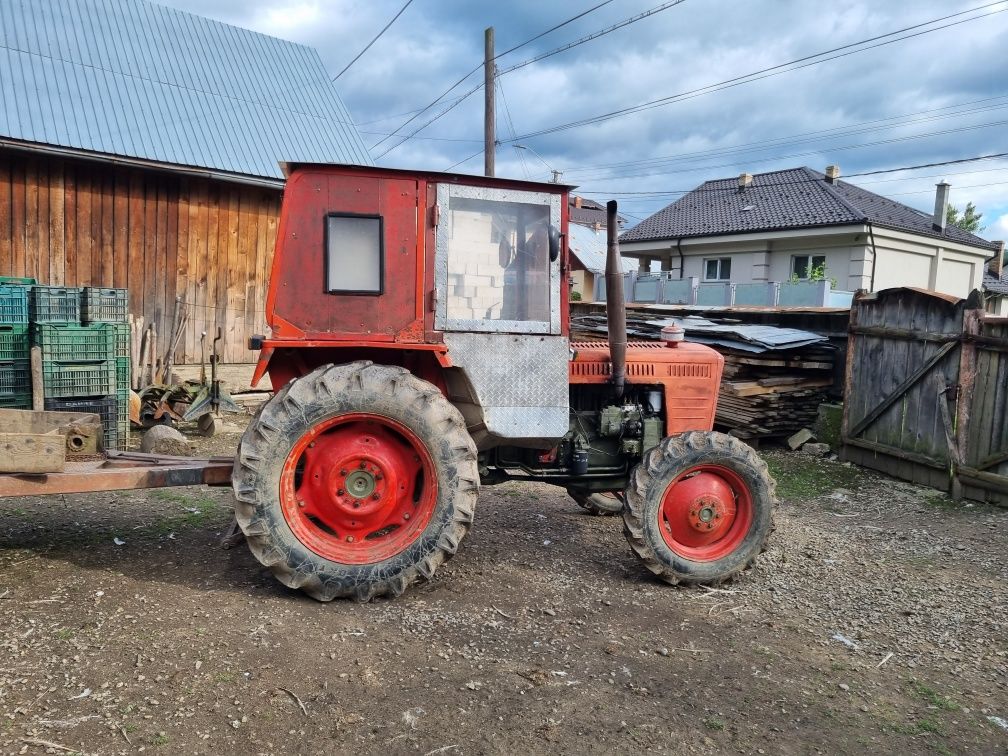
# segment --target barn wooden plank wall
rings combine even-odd
[[[265,332],[264,312],[266,285],[274,246],[281,195],[280,191],[152,170],[120,167],[92,161],[37,156],[0,148],[0,275],[30,276],[53,285],[129,287],[131,312],[155,324],[162,351],[169,333],[176,295],[189,303],[190,321],[175,359],[181,363],[200,362],[200,333],[205,330],[209,340],[220,326],[223,336],[222,360],[229,362],[251,362],[257,356],[246,348],[248,335]]]

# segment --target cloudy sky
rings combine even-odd
[[[497,175],[548,180],[553,168],[595,200],[616,197],[631,222],[649,215],[705,180],[803,165],[819,169],[836,162],[844,175],[1008,152],[1008,2],[871,0],[682,0],[677,4],[603,36],[499,76]],[[481,69],[392,137],[387,136],[481,63],[484,27],[495,27],[497,52],[503,52],[580,13],[590,12],[498,59],[503,70],[666,4],[653,0],[510,0],[506,2],[414,0],[388,30],[336,83],[379,164],[482,173],[482,89],[400,145],[401,140],[482,81]],[[165,4],[315,47],[334,77],[402,7],[405,0],[159,0]],[[951,182],[953,205],[973,201],[983,213],[986,238],[1008,239],[1008,158],[850,178],[864,187],[930,212],[936,181]],[[580,121],[664,99],[645,109],[585,124]],[[759,78],[719,85],[762,70]],[[809,57],[832,50],[831,60]],[[804,67],[778,66],[801,59]]]

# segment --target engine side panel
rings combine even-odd
[[[692,430],[712,430],[724,360],[720,354],[706,346],[684,342],[672,348],[658,342],[629,342],[627,352],[627,384],[659,385],[663,387],[666,422],[665,435],[673,435]],[[569,366],[569,381],[571,385],[584,384],[602,384],[609,381],[612,374],[608,342],[571,342],[575,355]]]

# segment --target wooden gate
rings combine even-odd
[[[1008,321],[986,317],[978,291],[965,301],[926,291],[903,288],[856,296],[851,313],[842,431],[843,459],[910,481],[949,491],[956,498],[969,497],[1008,505]]]

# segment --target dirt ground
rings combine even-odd
[[[559,490],[520,482],[483,490],[474,528],[459,553],[435,577],[392,602],[320,604],[280,586],[242,546],[224,552],[216,542],[229,519],[230,491],[197,489],[0,500],[0,749],[5,753],[393,753],[423,754],[659,752],[676,753],[1007,753],[1008,731],[1008,511],[980,505],[955,505],[935,493],[841,465],[783,452],[766,452],[782,493],[777,532],[758,566],[724,590],[678,589],[655,583],[625,544],[619,519],[588,517]],[[233,450],[237,434],[214,439],[215,450]]]

